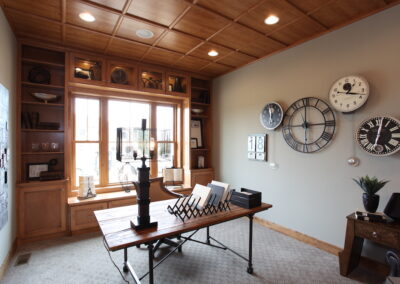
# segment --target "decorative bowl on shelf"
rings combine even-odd
[[[50,101],[58,100],[56,99],[60,96],[55,94],[38,93],[32,93],[32,95],[36,98],[45,102],[46,103]]]
[[[197,108],[193,108],[191,109],[192,113],[196,114],[200,114],[204,112],[204,109]]]

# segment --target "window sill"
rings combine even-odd
[[[113,201],[118,200],[132,198],[136,199],[136,191],[124,192],[126,191],[117,191],[119,192],[98,193],[95,197],[81,200],[78,199],[78,197],[69,197],[68,200],[68,205],[71,206],[77,206],[81,205],[86,204],[101,202]]]

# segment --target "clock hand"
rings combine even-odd
[[[340,91],[336,92],[339,94],[354,95],[366,95],[366,94],[351,92],[338,92]]]
[[[375,138],[375,143],[374,143],[373,147],[374,149],[377,145],[378,141],[380,137],[381,132],[382,128],[383,120],[382,118],[380,121],[378,130],[376,140]]]
[[[325,123],[307,123],[307,127],[312,126],[325,125]],[[291,127],[304,127],[304,124],[300,124],[302,125],[291,125]]]
[[[269,122],[272,123],[272,115],[274,111],[273,108],[269,107]]]

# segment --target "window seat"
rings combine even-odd
[[[68,200],[70,229],[72,234],[84,233],[91,231],[98,230],[98,225],[93,212],[99,210],[123,206],[127,206],[136,204],[136,191],[132,191],[128,193],[121,191],[116,192],[100,193],[92,198],[80,200],[76,197],[69,197]],[[182,188],[176,188],[170,191],[182,194],[190,194],[192,188],[187,186],[182,186]]]

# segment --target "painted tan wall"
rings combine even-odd
[[[355,145],[353,135],[355,128],[365,119],[374,115],[388,115],[400,118],[400,6],[395,7],[294,48],[262,60],[216,79],[213,84],[214,94],[214,154],[213,158],[218,178],[231,184],[235,188],[246,187],[263,192],[263,201],[274,205],[273,209],[259,216],[263,218],[343,248],[345,229],[345,216],[357,209],[363,209],[360,190],[351,178],[367,174],[391,181],[380,193],[381,201],[378,210],[382,211],[392,192],[400,191],[400,153],[387,157],[374,157],[367,154]],[[346,115],[336,112],[338,128],[333,141],[324,151],[313,154],[304,154],[296,152],[289,147],[284,140],[280,128],[274,132],[267,132],[259,123],[259,112],[268,101],[278,101],[285,109],[296,100],[303,97],[312,96],[328,101],[328,92],[331,85],[336,79],[349,74],[360,74],[366,77],[370,83],[371,95],[366,105],[354,114]],[[269,159],[279,165],[279,169],[273,170],[265,163],[247,160],[247,137],[250,133],[269,133]],[[355,154],[361,161],[360,167],[350,167],[345,161]]]
[[[11,30],[2,10],[0,8],[0,83],[4,85],[9,90],[10,98],[10,108],[9,113],[10,115],[9,124],[10,132],[9,131],[10,139],[10,147],[11,159],[9,177],[9,219],[8,223],[0,232],[0,267],[3,263],[11,248],[16,234],[16,220],[15,207],[14,205],[16,196],[15,191],[15,129],[16,127],[15,122],[16,90],[15,92],[16,80],[16,55],[17,47],[16,40]]]

